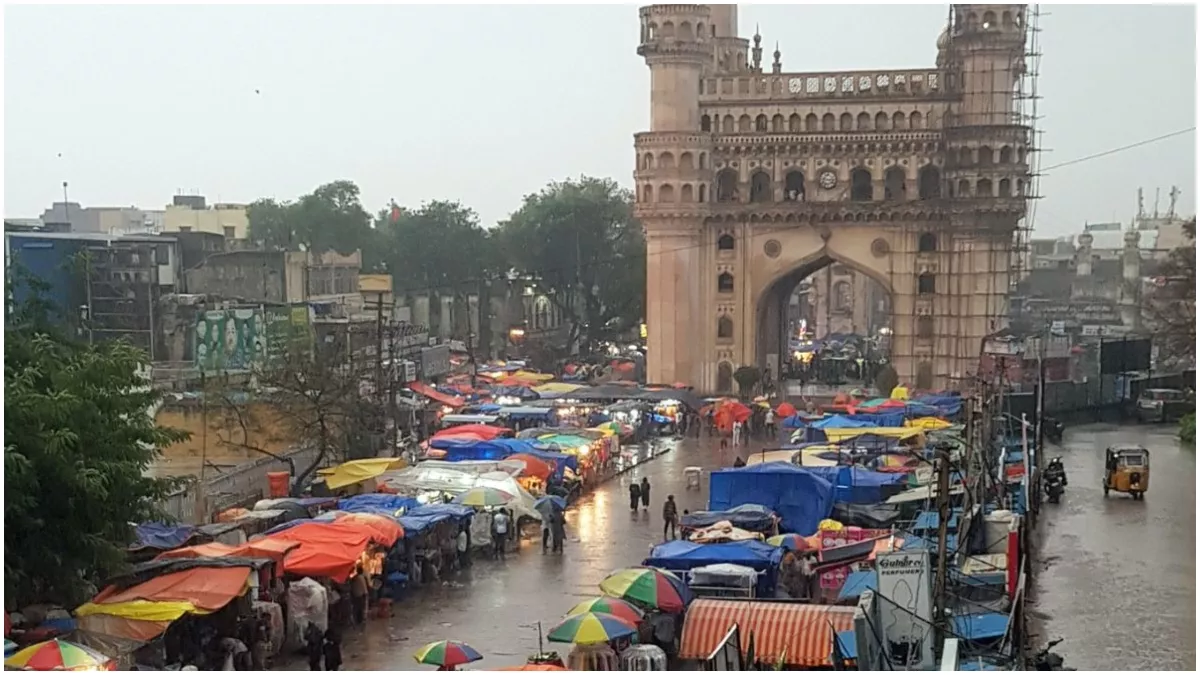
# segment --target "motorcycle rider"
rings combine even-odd
[[[1046,474],[1047,478],[1054,476],[1058,477],[1064,487],[1068,484],[1067,476],[1062,461],[1062,457],[1054,457],[1049,463],[1046,469]]]

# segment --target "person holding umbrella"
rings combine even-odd
[[[651,486],[648,477],[643,477],[640,484],[640,495],[643,508],[648,509],[650,502],[650,492]]]
[[[631,511],[637,512],[638,506],[640,495],[640,485],[636,482],[630,483],[629,491]]]
[[[455,671],[458,666],[481,660],[482,656],[466,643],[445,640],[427,644],[418,650],[414,655],[415,660],[421,664],[438,666],[437,671]]]

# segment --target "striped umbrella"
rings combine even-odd
[[[666,612],[682,612],[691,599],[691,595],[682,581],[668,572],[654,568],[638,567],[618,571],[605,578],[600,584],[600,588],[605,594],[632,602],[642,606]]]
[[[480,660],[483,658],[478,652],[468,645],[460,642],[443,640],[427,644],[418,650],[414,655],[415,660],[421,664],[453,667]]]
[[[513,501],[513,495],[501,490],[489,487],[476,487],[468,490],[454,499],[455,503],[474,507],[501,506]]]
[[[644,615],[642,611],[630,603],[620,599],[606,596],[600,596],[578,603],[567,612],[568,616],[592,612],[597,612],[612,615],[636,625],[641,621]]]
[[[97,652],[74,643],[59,639],[53,639],[26,647],[5,659],[5,667],[23,670],[47,671],[52,670],[76,671],[85,670],[108,670],[112,663],[109,658]]]
[[[599,612],[587,612],[566,617],[558,625],[551,629],[547,635],[548,641],[581,644],[592,644],[603,643],[631,635],[637,632],[637,626],[615,616]]]
[[[765,541],[768,545],[785,548],[794,551],[801,552],[809,550],[811,547],[807,539],[800,535],[793,533],[771,536]]]

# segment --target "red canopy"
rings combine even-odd
[[[422,382],[412,382],[407,385],[409,389],[418,394],[426,397],[439,403],[455,408],[459,408],[465,405],[465,401],[461,398],[445,394]]]
[[[266,538],[298,542],[300,546],[288,554],[284,561],[284,571],[302,576],[327,577],[339,582],[346,582],[369,543],[376,535],[371,529],[363,524],[341,520],[330,523],[314,522],[301,524],[273,534]]]
[[[796,414],[797,410],[790,402],[784,401],[777,407],[775,411],[776,415],[783,418],[790,417]]]
[[[549,463],[539,458],[527,454],[520,453],[508,456],[505,460],[515,460],[523,462],[525,466],[523,474],[529,476],[535,477],[544,481],[549,477],[553,470]]]
[[[434,434],[433,438],[442,438],[456,436],[471,436],[483,440],[492,440],[500,436],[512,434],[511,430],[502,427],[498,427],[482,424],[467,424],[440,430]]]
[[[121,591],[110,585],[92,600],[96,603],[103,604],[120,603],[141,600],[156,602],[170,601],[189,602],[200,608],[212,611],[219,610],[243,592],[251,571],[250,567],[198,567],[159,576]]]
[[[287,553],[300,545],[295,542],[264,538],[248,542],[239,546],[232,546],[218,542],[214,542],[165,551],[157,556],[155,560],[161,560],[179,558],[224,557],[265,558],[279,562],[285,557]]]

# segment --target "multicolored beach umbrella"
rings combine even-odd
[[[420,664],[454,667],[479,660],[483,658],[478,652],[465,643],[444,640],[427,644],[418,650],[414,655],[415,660]]]
[[[65,640],[53,639],[26,647],[5,659],[5,667],[24,670],[47,671],[57,671],[108,670],[112,662],[109,658],[93,650]]]
[[[631,635],[637,632],[636,625],[612,615],[598,612],[587,612],[566,617],[547,634],[548,641],[581,644],[599,644]]]
[[[644,613],[632,604],[621,599],[607,596],[599,596],[579,603],[570,609],[566,614],[570,616],[592,612],[602,613],[612,615],[636,625],[642,620]]]
[[[474,507],[503,506],[514,500],[514,496],[504,491],[489,487],[475,487],[464,492],[454,499],[455,503]]]
[[[770,537],[765,541],[768,545],[785,548],[792,551],[802,552],[813,548],[807,538],[794,533],[788,533]]]
[[[681,580],[668,572],[654,568],[638,567],[618,571],[605,578],[600,584],[600,588],[605,594],[632,602],[645,607],[666,612],[683,612],[692,596]]]

